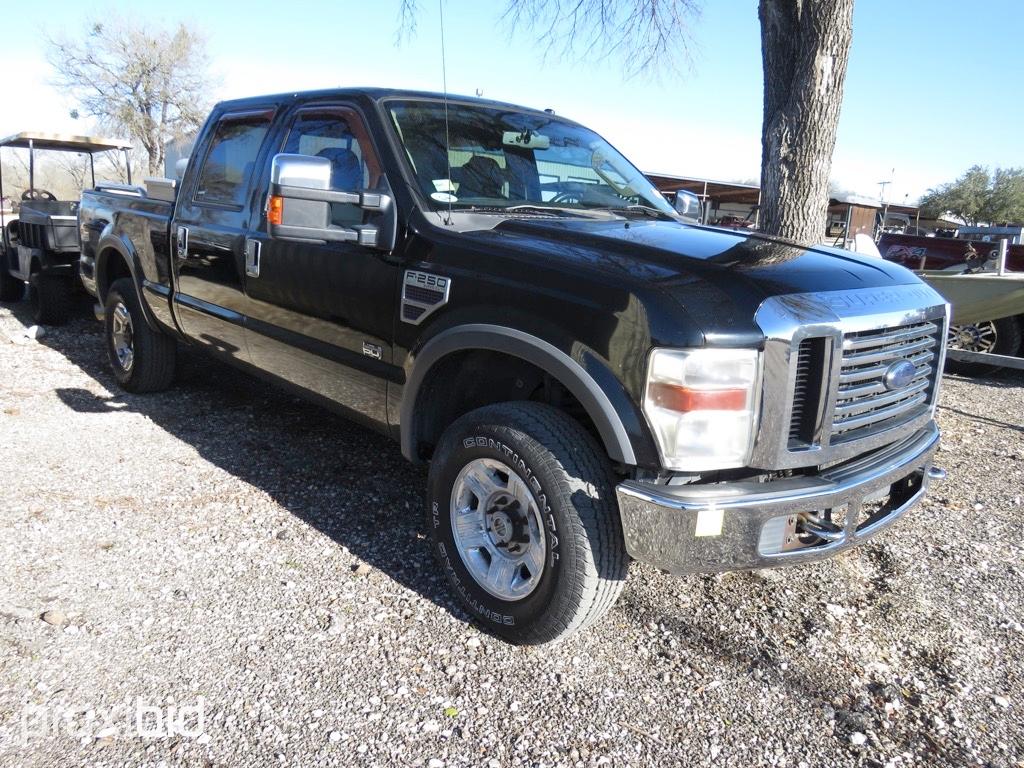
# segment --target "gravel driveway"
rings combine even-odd
[[[425,542],[421,511],[425,474],[404,462],[395,444],[205,358],[185,354],[177,388],[161,395],[133,396],[117,391],[105,365],[100,325],[85,316],[37,341],[19,337],[29,323],[27,306],[0,307],[0,527],[0,765],[312,765],[535,766],[654,765],[793,766],[1024,765],[1024,545],[1024,376],[946,381],[939,418],[946,436],[938,460],[951,474],[923,505],[873,544],[822,565],[715,577],[672,578],[635,563],[621,601],[601,625],[556,648],[516,649],[480,632],[450,599]]]

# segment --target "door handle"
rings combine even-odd
[[[245,246],[245,270],[248,277],[258,278],[260,274],[261,243],[259,240],[247,239]]]
[[[179,259],[183,260],[187,258],[188,240],[188,228],[183,226],[178,226],[176,233],[176,254]]]

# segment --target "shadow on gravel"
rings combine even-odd
[[[168,433],[193,447],[203,458],[237,478],[261,490],[290,513],[348,549],[356,557],[406,587],[435,602],[466,623],[472,618],[450,597],[441,571],[436,566],[426,537],[423,514],[425,471],[407,463],[395,442],[182,345],[175,386],[165,393],[136,395],[120,391],[108,368],[101,325],[90,317],[78,317],[62,328],[49,329],[39,342],[55,350],[115,395],[106,398],[81,388],[56,389],[57,396],[70,408],[80,413],[102,413],[126,410],[143,414]],[[27,303],[10,306],[15,317],[26,326],[33,324]],[[154,467],[153,472],[181,473],[180,466]]]
[[[950,406],[940,404],[939,409],[960,415],[972,420],[983,422],[998,427],[1012,430],[1020,432],[1024,432],[1024,426],[1013,424],[982,415],[973,413]]]

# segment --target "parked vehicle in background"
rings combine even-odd
[[[22,299],[27,282],[35,322],[42,324],[58,325],[66,321],[72,292],[78,287],[79,241],[77,216],[80,199],[59,200],[53,192],[36,187],[36,153],[42,150],[85,154],[89,157],[91,180],[95,187],[95,154],[113,151],[123,151],[130,182],[130,144],[122,141],[80,136],[24,132],[0,140],[0,199],[4,197],[3,176],[4,148],[28,150],[28,186],[20,195],[20,206],[16,215],[8,214],[0,205],[0,302],[10,302]]]
[[[948,340],[949,348],[969,352],[1024,357],[1024,314],[1007,314],[1006,305],[1012,305],[1019,281],[970,280],[963,283],[973,297],[969,313],[956,311],[961,291],[952,291],[945,297],[955,305]],[[999,241],[963,238],[913,236],[886,232],[881,235],[878,246],[883,258],[919,272],[934,274],[935,287],[941,292],[943,286],[960,288],[961,283],[949,283],[949,276],[965,271],[991,272],[996,269]],[[998,365],[979,362],[967,362],[949,359],[947,363],[947,370],[964,375],[987,375],[999,369]],[[1012,272],[1024,273],[1024,245],[1014,244],[1007,248],[1006,268]],[[992,312],[985,317],[978,304],[991,306]]]
[[[83,277],[102,303],[109,360],[118,383],[134,393],[164,389],[173,381],[177,343],[187,342],[244,369],[260,373],[398,440],[409,461],[430,464],[425,518],[439,563],[453,590],[486,628],[517,643],[559,640],[601,618],[620,593],[631,557],[676,573],[713,572],[811,562],[858,545],[891,524],[925,494],[939,437],[934,419],[948,310],[942,298],[901,266],[821,247],[804,248],[760,235],[687,225],[639,171],[596,133],[554,114],[483,100],[394,90],[353,89],[259,97],[216,105],[179,180],[145,188],[85,191],[80,212]]]

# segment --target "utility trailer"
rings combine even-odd
[[[95,155],[106,152],[123,152],[130,184],[130,144],[124,141],[92,137],[30,132],[23,132],[0,140],[0,199],[3,199],[3,149],[25,149],[29,152],[28,187],[22,192],[18,214],[8,216],[0,209],[0,301],[11,302],[21,300],[28,284],[34,319],[39,324],[59,325],[67,320],[72,292],[77,286],[80,245],[78,231],[78,200],[60,200],[50,191],[36,187],[36,152],[41,151],[71,152],[88,156],[92,187],[96,188]]]

